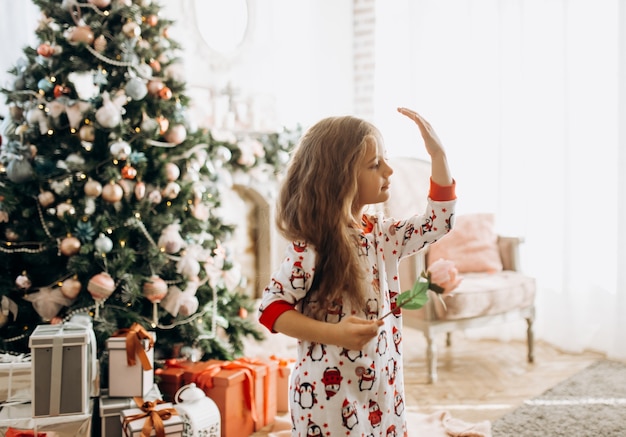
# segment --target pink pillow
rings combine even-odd
[[[428,251],[428,266],[439,259],[443,258],[454,262],[459,273],[480,272],[495,273],[503,270],[502,264],[497,243],[497,235],[494,229],[495,218],[493,214],[487,213],[478,213],[457,216],[452,230],[445,236],[431,245]]]

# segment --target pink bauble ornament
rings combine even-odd
[[[110,5],[111,1],[112,0],[88,0],[89,3],[92,4],[97,7],[103,9]]]
[[[42,56],[45,57],[49,57],[53,55],[54,53],[54,49],[50,44],[46,43],[41,43],[37,48],[37,53]]]
[[[25,272],[22,272],[22,274],[17,276],[15,283],[18,288],[23,290],[27,290],[32,287],[32,282]]]
[[[88,196],[93,197],[97,197],[101,195],[103,190],[102,184],[96,180],[90,179],[85,183],[84,190],[85,194]]]
[[[167,180],[170,181],[174,181],[178,179],[180,175],[180,168],[175,164],[170,162],[165,164],[165,175]]]
[[[185,126],[181,124],[176,124],[178,125],[171,126],[165,134],[164,136],[167,142],[177,145],[183,142],[186,138],[187,134]]]
[[[146,191],[146,186],[144,182],[140,181],[138,181],[135,186],[134,191],[135,198],[138,200],[142,200],[144,198]]]
[[[68,29],[66,36],[69,41],[73,43],[82,43],[90,45],[94,42],[94,34],[89,26],[83,25],[85,26],[79,26],[72,28]]]
[[[53,204],[55,200],[55,197],[53,193],[49,191],[43,191],[45,192],[41,192],[38,196],[38,200],[39,202],[44,208],[49,206]]]
[[[114,182],[105,185],[102,190],[102,198],[106,201],[110,203],[114,203],[120,201],[122,198],[124,193],[122,187]]]
[[[173,94],[170,88],[169,87],[165,87],[161,89],[158,94],[161,99],[164,100],[169,100],[172,98]]]
[[[105,50],[107,46],[107,42],[105,37],[103,36],[105,35],[99,35],[99,36],[95,38],[93,45],[94,49],[98,52],[101,53]]]
[[[148,281],[144,283],[142,288],[143,294],[147,299],[154,303],[159,302],[165,297],[168,291],[168,287],[165,281],[156,275],[152,275]]]
[[[81,244],[77,237],[70,236],[63,239],[60,244],[60,251],[63,255],[67,256],[71,256],[76,254],[80,251]]]
[[[164,84],[161,80],[157,79],[153,79],[148,82],[147,87],[148,93],[154,96],[158,95],[161,89],[162,89],[166,86]]]
[[[81,290],[82,285],[75,275],[74,277],[64,280],[61,286],[61,291],[64,296],[69,299],[75,299]]]
[[[115,289],[115,282],[109,274],[105,272],[100,273],[95,275],[88,281],[87,289],[91,295],[95,300],[103,300],[107,298],[112,294]]]
[[[122,26],[122,32],[127,36],[130,38],[137,38],[142,35],[141,34],[141,29],[139,25],[135,22],[131,21],[129,21]]]

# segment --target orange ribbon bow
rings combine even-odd
[[[209,365],[194,377],[194,381],[199,388],[213,388],[213,379],[222,369],[229,370],[242,370],[245,376],[244,383],[244,397],[247,405],[251,412],[251,416],[254,422],[258,422],[258,416],[256,410],[256,400],[254,394],[254,383],[256,372],[254,374],[249,365],[245,365],[242,363],[223,361],[217,361]]]
[[[165,437],[165,429],[164,422],[173,416],[178,414],[175,408],[165,408],[157,410],[156,406],[165,402],[158,400],[153,402],[149,401],[145,401],[145,403],[141,397],[134,397],[135,402],[142,412],[125,418],[124,421],[124,428],[130,422],[144,418],[146,419],[141,431],[141,437],[149,437],[154,428],[157,437]]]
[[[142,366],[145,371],[152,369],[152,366],[147,355],[142,343],[142,340],[149,340],[148,350],[154,346],[154,339],[144,327],[137,323],[133,323],[130,328],[120,329],[113,334],[113,337],[117,337],[126,336],[126,346],[127,364],[133,367],[136,363],[136,357],[138,357],[141,362]]]

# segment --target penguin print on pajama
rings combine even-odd
[[[357,412],[354,403],[350,403],[347,398],[345,399],[342,406],[341,411],[343,426],[351,431],[359,422]]]
[[[314,384],[307,382],[300,382],[298,381],[295,388],[294,395],[295,402],[303,409],[312,409],[316,402],[315,388]]]
[[[293,289],[299,289],[304,290],[305,288],[306,275],[302,267],[302,263],[300,261],[296,261],[293,265],[291,276],[289,280]]]

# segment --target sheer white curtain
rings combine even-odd
[[[0,53],[2,53],[2,57],[0,57],[0,86],[6,88],[11,88],[14,77],[6,72],[14,67],[18,59],[23,56],[22,48],[28,45],[34,45],[37,39],[34,32],[36,28],[38,20],[41,14],[38,8],[30,1],[0,0]],[[7,116],[6,111],[5,100],[3,96],[0,100],[0,115]]]
[[[415,130],[392,112],[397,105],[413,106],[430,120],[445,143],[458,184],[459,212],[490,211],[497,213],[500,232],[524,236],[523,269],[537,278],[537,336],[571,352],[591,348],[615,357],[626,357],[626,275],[623,268],[626,261],[626,177],[619,171],[626,168],[626,5],[618,0],[462,0],[399,0],[392,2],[378,2],[377,33],[376,123],[382,128],[391,155],[423,155]]]

